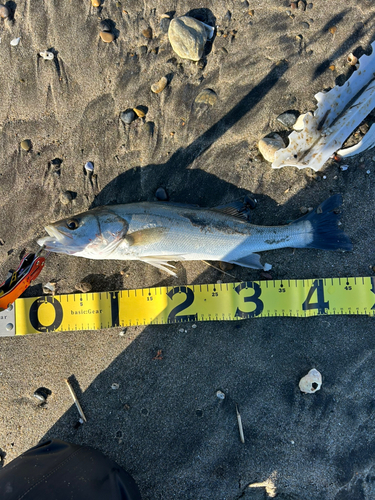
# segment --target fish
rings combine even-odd
[[[338,226],[340,214],[337,209],[342,203],[342,195],[336,194],[323,202],[314,210],[287,225],[275,226],[264,226],[254,225],[249,222],[247,213],[242,202],[236,202],[212,208],[201,208],[196,206],[167,202],[142,202],[98,207],[68,218],[53,223],[45,227],[48,236],[39,239],[37,243],[48,251],[93,259],[139,260],[175,276],[174,266],[169,262],[203,260],[221,261],[249,268],[269,270],[272,266],[268,264],[262,265],[258,252],[288,247],[297,248],[312,248],[330,250],[352,250],[351,240]]]

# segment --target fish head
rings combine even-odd
[[[94,259],[108,258],[111,253],[116,249],[126,235],[128,227],[127,221],[116,214],[107,207],[99,207],[94,209],[53,223],[44,228],[50,236],[38,239],[37,243],[48,251],[72,255],[81,256]]]

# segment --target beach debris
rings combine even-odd
[[[358,58],[351,53],[347,56],[347,61],[350,65],[355,66],[356,66],[358,62]]]
[[[151,27],[149,27],[147,28],[143,30],[142,29],[142,34],[145,38],[150,39],[152,39],[152,31]]]
[[[136,115],[133,109],[128,109],[120,114],[120,117],[124,124],[129,124],[136,119]]]
[[[73,198],[71,193],[70,191],[66,191],[60,194],[60,200],[63,205],[67,205],[71,202]]]
[[[33,394],[33,396],[37,399],[43,404],[44,403],[46,403],[48,397],[51,393],[52,392],[48,389],[44,387],[39,387]]]
[[[357,143],[357,144],[347,148],[341,149],[337,151],[337,155],[344,157],[351,157],[358,154],[363,152],[366,150],[372,149],[375,145],[375,124],[373,124],[365,135],[360,142]]]
[[[10,12],[8,8],[5,6],[6,5],[0,4],[0,18],[5,19],[9,17],[10,16]]]
[[[119,388],[120,387],[118,383],[112,383],[111,388],[113,390],[118,390]]]
[[[225,398],[225,393],[220,390],[217,390],[216,393],[217,398],[221,400],[224,400]]]
[[[32,146],[31,140],[29,139],[25,139],[20,143],[20,147],[25,151],[27,152],[31,150]]]
[[[56,283],[52,282],[49,282],[43,285],[43,293],[48,294],[55,294],[56,290]]]
[[[87,420],[80,404],[77,397],[75,392],[68,379],[65,379],[65,381],[67,385],[78,411],[81,418],[84,422],[87,422]]]
[[[91,161],[87,161],[89,162],[86,162],[84,168],[87,174],[92,174],[94,170],[94,166],[92,162]]]
[[[267,494],[267,498],[275,498],[277,494],[275,483],[277,478],[277,471],[274,471],[270,476],[269,478],[262,482],[249,484],[249,488],[265,488],[266,494]],[[294,444],[294,440],[290,443]]]
[[[96,8],[100,7],[101,5],[101,1],[99,0],[91,0],[92,6]]]
[[[103,42],[107,43],[111,43],[115,39],[115,35],[113,33],[106,31],[101,31],[99,35]]]
[[[289,136],[289,145],[285,148],[276,151],[272,167],[279,168],[286,166],[294,166],[300,169],[308,167],[316,171],[320,170],[324,164],[340,147],[349,136],[360,124],[372,110],[375,106],[375,81],[373,77],[375,70],[375,42],[373,42],[371,56],[364,55],[359,59],[358,68],[342,86],[336,86],[328,92],[320,92],[314,96],[318,103],[316,110],[305,114],[303,120],[303,130],[292,132]],[[368,149],[375,141],[374,128],[370,134],[370,139],[366,143]],[[358,148],[356,154],[364,149]]]
[[[213,107],[216,102],[218,97],[216,93],[211,89],[207,88],[200,92],[195,99],[195,103],[199,105],[201,104],[205,104]]]
[[[45,60],[53,60],[54,58],[54,54],[50,51],[47,50],[39,52],[39,55]]]
[[[202,57],[205,44],[208,39],[211,39],[214,33],[214,28],[194,18],[187,16],[184,16],[173,19],[170,23],[168,31],[168,37],[174,51],[181,58],[195,61],[199,61]]]
[[[292,128],[295,124],[298,118],[299,114],[299,112],[294,110],[291,110],[284,112],[277,117],[276,120],[284,126],[289,129]]]
[[[285,147],[285,144],[283,140],[280,135],[276,133],[272,133],[262,139],[258,143],[258,148],[265,160],[272,163],[275,159],[275,155],[277,151]]]
[[[142,108],[138,107],[134,108],[133,109],[134,113],[140,118],[144,118],[146,114],[146,113]]]
[[[167,86],[168,82],[167,78],[164,75],[159,81],[151,85],[151,91],[154,93],[158,93],[162,92],[165,88]]]
[[[238,426],[240,437],[241,443],[245,444],[245,441],[243,429],[241,416],[238,407],[237,403],[236,406],[236,413]]]
[[[168,195],[166,191],[163,187],[159,187],[156,191],[155,193],[155,197],[160,201],[167,201],[168,199]]]
[[[314,368],[307,372],[309,373],[300,379],[299,386],[301,392],[312,394],[321,389],[322,381],[322,377],[319,371]]]
[[[20,41],[20,37],[18,37],[16,38],[11,40],[10,45],[12,46],[16,46],[18,45]]]
[[[92,285],[88,282],[81,282],[77,284],[76,283],[75,288],[76,290],[81,292],[83,293],[87,293],[91,291],[92,289]]]

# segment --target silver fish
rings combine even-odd
[[[341,195],[335,195],[321,204],[318,208],[290,224],[282,226],[257,226],[249,223],[243,211],[243,204],[236,202],[228,205],[207,209],[170,203],[151,203],[147,202],[99,207],[66,219],[53,223],[45,228],[49,235],[37,241],[49,251],[94,259],[139,260],[152,265],[174,276],[173,267],[168,261],[210,260],[222,261],[256,269],[270,269],[271,266],[261,264],[259,255],[253,252],[289,247],[296,248],[315,248],[331,250],[352,250],[351,240],[336,226],[340,215],[335,210],[342,202]]]

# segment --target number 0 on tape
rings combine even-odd
[[[375,316],[375,277],[363,278],[335,278],[304,280],[283,280],[196,285],[169,287],[160,287],[97,293],[80,293],[17,299],[12,307],[0,313],[0,335],[24,335],[30,333],[61,331],[94,330],[119,326],[126,326],[206,321],[229,321],[260,317],[307,317],[319,315],[364,315]]]

